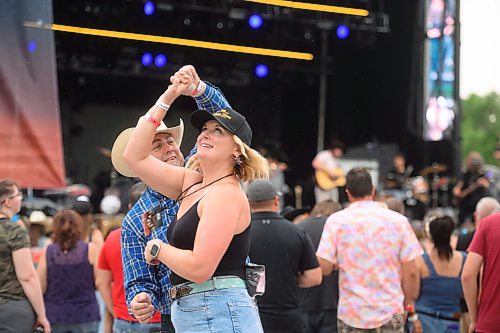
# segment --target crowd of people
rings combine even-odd
[[[0,271],[0,332],[21,332],[92,333],[101,330],[107,333],[136,332],[307,332],[499,332],[500,286],[500,203],[488,195],[488,185],[482,173],[482,160],[475,152],[466,158],[467,170],[452,192],[461,202],[459,217],[436,210],[409,217],[403,198],[379,195],[369,172],[363,168],[354,168],[345,173],[338,162],[344,151],[342,142],[333,142],[331,149],[319,152],[311,164],[316,171],[316,204],[311,211],[284,211],[280,188],[269,178],[272,171],[266,158],[252,148],[252,129],[243,115],[235,111],[218,88],[200,79],[193,66],[183,66],[170,79],[170,85],[134,127],[126,129],[116,138],[111,154],[113,165],[121,175],[142,179],[130,189],[128,211],[120,227],[106,236],[95,226],[88,201],[80,199],[69,209],[58,211],[48,226],[32,216],[29,231],[11,220],[21,209],[22,192],[12,180],[0,180],[0,252],[3,258]],[[164,119],[175,100],[181,96],[192,96],[199,110],[191,113],[190,121],[199,132],[195,145],[185,159],[180,149],[184,133],[182,118],[173,128],[166,126]],[[413,170],[406,165],[404,155],[397,154],[387,178],[387,186],[397,190],[404,187]],[[475,226],[468,234],[455,232],[466,220]],[[339,193],[346,192],[347,203],[339,203]]]

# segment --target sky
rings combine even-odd
[[[460,0],[461,39],[460,70],[460,97],[465,98],[472,93],[479,95],[484,95],[494,91],[500,94],[500,25],[498,21],[500,13],[500,0]]]

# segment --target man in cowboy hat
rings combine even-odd
[[[144,249],[147,242],[154,237],[167,243],[166,233],[168,226],[176,214],[179,205],[171,198],[167,198],[149,187],[126,215],[122,226],[121,239],[125,294],[130,311],[139,322],[147,322],[157,310],[161,313],[161,332],[174,332],[170,319],[170,299],[164,291],[171,287],[169,268],[164,265],[153,266],[147,264],[144,255]],[[200,80],[193,66],[184,66],[174,75],[179,75],[193,83],[185,90],[184,95],[192,96],[195,100],[199,109],[214,113],[222,109],[230,107],[228,102],[220,90],[209,83]],[[183,156],[179,149],[185,128],[181,119],[179,125],[175,127],[167,127],[163,122],[159,122],[151,149],[151,155],[167,163],[177,166],[183,165],[184,161]],[[116,139],[112,152],[112,162],[117,171],[126,176],[135,177],[122,156],[133,129],[126,129]],[[143,223],[143,216],[147,213],[156,220],[156,227],[152,230],[145,230]],[[186,160],[197,151],[195,146],[191,151]],[[156,106],[162,108],[167,106],[157,102]]]

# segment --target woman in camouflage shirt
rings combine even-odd
[[[20,226],[11,222],[11,217],[19,212],[22,198],[22,194],[16,184],[10,180],[0,180],[0,258],[3,258],[0,262],[0,332],[32,333],[35,325],[43,327],[46,333],[50,333],[50,325],[47,319],[40,284],[34,268],[30,250],[30,242],[26,230]]]

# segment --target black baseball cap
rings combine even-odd
[[[212,114],[205,110],[199,110],[192,113],[190,117],[190,120],[194,127],[201,131],[205,123],[210,120],[215,120],[226,129],[240,138],[243,142],[249,146],[251,145],[252,131],[244,116],[237,112],[229,108],[224,108]]]

